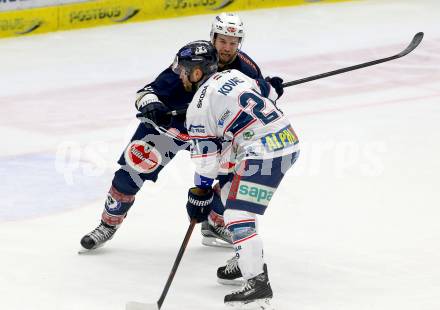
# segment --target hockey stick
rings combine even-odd
[[[409,45],[404,50],[397,54],[392,56],[368,62],[348,67],[343,68],[328,72],[296,80],[288,82],[282,84],[283,88],[284,88],[316,80],[343,73],[375,65],[386,62],[403,57],[413,51],[421,42],[425,33],[419,31],[413,38]],[[167,114],[172,116],[181,115],[186,113],[186,109],[182,109],[178,110],[174,110],[167,113]]]
[[[164,288],[160,297],[156,303],[152,303],[128,302],[126,305],[126,310],[160,310],[167,294],[171,284],[177,271],[179,265],[194,228],[197,222],[193,219],[191,221],[186,233],[185,237],[180,248],[169,276]]]
[[[308,82],[347,72],[375,65],[385,62],[400,58],[408,54],[414,50],[421,42],[425,33],[420,32],[415,35],[410,43],[406,49],[395,55],[388,57],[368,62],[336,70],[316,75],[289,82],[282,84],[283,88]]]

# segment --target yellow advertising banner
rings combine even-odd
[[[59,7],[59,30],[64,30],[82,28],[93,27],[103,25],[109,25],[127,22],[143,21],[148,20],[141,13],[145,10],[145,6],[149,4],[150,1],[135,0],[125,1],[101,1],[81,3]]]
[[[116,24],[130,22],[134,22],[202,14],[212,14],[227,11],[237,11],[254,9],[322,3],[344,2],[349,0],[146,0],[100,0],[94,1],[68,4],[43,8],[39,8],[0,12],[0,38],[30,34],[35,34],[53,31],[74,29]]]
[[[33,34],[49,32],[58,30],[58,7],[49,7],[47,8],[42,8],[27,10],[22,10],[6,12],[0,12],[0,38],[3,37],[18,36],[32,33]]]

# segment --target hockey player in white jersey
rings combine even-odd
[[[226,283],[240,279],[244,279],[244,286],[239,290],[225,296],[225,303],[229,305],[238,305],[242,308],[251,309],[271,309],[270,301],[273,295],[263,257],[263,246],[257,227],[257,215],[263,215],[270,201],[286,172],[294,163],[299,153],[298,139],[289,121],[275,104],[278,95],[264,79],[254,80],[234,69],[217,73],[217,51],[208,41],[196,41],[186,45],[177,53],[173,68],[186,86],[198,89],[188,108],[186,116],[186,126],[192,139],[191,157],[196,167],[195,186],[189,189],[188,195],[187,210],[190,217],[200,222],[207,218],[213,198],[212,181],[222,173],[227,173],[229,180],[221,189],[221,197],[225,208],[224,221],[232,236],[235,252],[234,258],[228,261],[227,265],[219,268],[217,274],[220,281]],[[224,162],[234,163],[232,171],[223,172],[221,167]]]
[[[130,141],[118,161],[120,167],[115,173],[102,211],[99,225],[80,239],[83,250],[92,250],[102,246],[111,239],[122,224],[134,204],[136,196],[142,188],[151,182],[155,182],[160,178],[162,169],[171,162],[177,153],[188,149],[186,130],[184,125],[185,115],[170,116],[169,111],[186,109],[196,90],[191,88],[184,88],[178,75],[173,72],[169,66],[152,81],[137,92],[136,108],[139,112],[138,116],[145,120],[139,124]],[[241,48],[245,35],[244,23],[237,14],[229,13],[221,13],[215,17],[210,28],[210,37],[219,54],[219,71],[237,69],[252,78],[263,78],[260,68]],[[206,245],[231,247],[232,242],[231,235],[224,225],[223,215],[223,207],[217,194],[214,199],[212,211],[208,219],[201,224],[202,243]],[[281,77],[265,77],[281,95],[283,91]],[[227,180],[219,179],[216,189]]]

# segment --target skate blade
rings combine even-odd
[[[87,249],[81,246],[79,250],[78,249],[78,254],[86,254],[91,253],[100,248],[103,247],[104,244],[102,244],[96,247],[91,249]]]
[[[260,299],[249,302],[233,302],[225,303],[225,305],[233,309],[242,310],[275,310],[274,306],[271,303],[271,298],[267,298],[263,299]]]
[[[205,235],[202,239],[202,244],[206,246],[217,247],[229,248],[233,248],[233,245],[228,243],[224,241],[222,241],[214,237],[207,237]]]
[[[85,254],[87,254],[94,250],[95,249],[90,249],[80,248],[77,253],[80,255]]]
[[[240,286],[244,284],[244,279],[242,278],[240,278],[232,280],[223,279],[217,278],[217,282],[220,284],[225,285],[233,285]]]
[[[131,301],[126,303],[126,310],[160,310],[156,302],[155,304],[149,303],[143,303]]]

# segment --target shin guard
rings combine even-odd
[[[249,279],[255,277],[263,272],[263,246],[262,241],[257,231],[256,215],[252,213],[244,211],[227,209],[224,214],[226,226],[231,232],[235,251],[238,259],[238,263],[244,279]]]
[[[101,220],[106,224],[112,226],[119,226],[122,222],[126,216],[128,211],[134,203],[135,197],[134,195],[127,195],[120,192],[113,186],[112,186],[109,191],[106,199],[104,211],[103,211]]]

